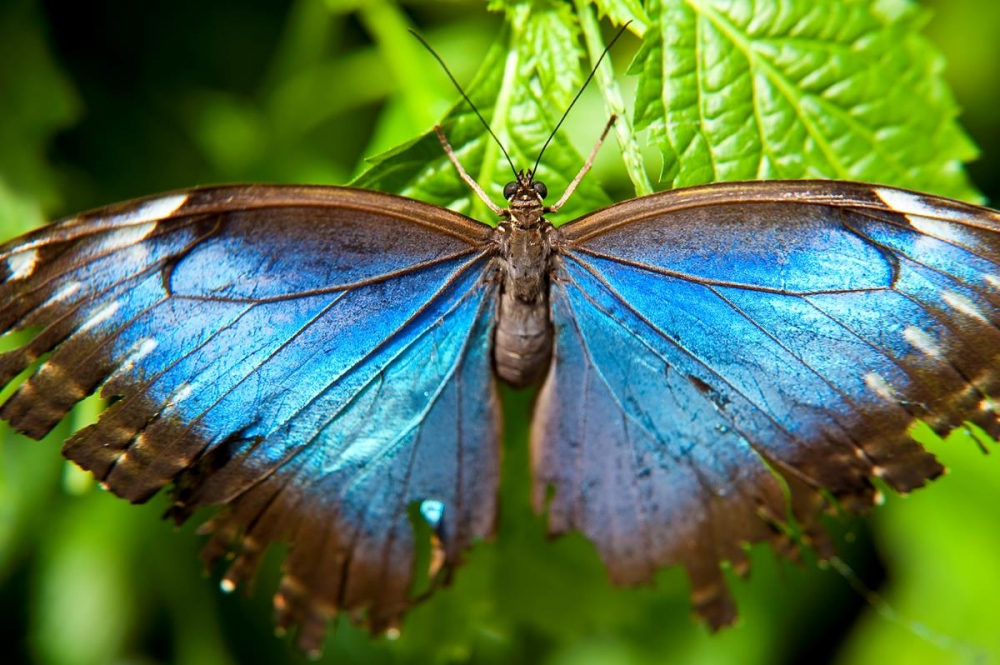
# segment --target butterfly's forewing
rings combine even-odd
[[[301,623],[300,644],[311,651],[320,645],[326,619],[337,610],[364,613],[374,630],[391,626],[409,605],[414,546],[410,515],[413,502],[427,502],[449,566],[473,538],[490,536],[494,523],[498,455],[496,399],[488,356],[495,303],[493,282],[485,279],[490,228],[443,209],[383,194],[338,188],[292,188],[252,186],[196,190],[102,210],[42,229],[0,248],[0,330],[38,328],[30,342],[0,357],[0,383],[6,384],[40,358],[41,364],[0,409],[0,416],[31,437],[42,437],[81,399],[101,385],[103,396],[118,399],[96,424],[78,433],[65,446],[67,456],[95,473],[113,492],[134,501],[142,501],[173,481],[179,519],[202,505],[227,505],[211,522],[210,560],[235,547],[237,557],[227,573],[227,586],[250,575],[263,548],[277,539],[291,544],[276,605],[282,625]]]
[[[939,464],[909,437],[908,430],[918,418],[942,432],[967,419],[996,436],[1000,429],[990,396],[1000,393],[1000,215],[993,211],[893,189],[845,183],[769,182],[710,186],[645,197],[606,209],[560,228],[566,240],[553,280],[554,361],[542,393],[533,432],[537,504],[555,487],[549,510],[551,530],[580,529],[595,542],[616,581],[644,581],[663,564],[678,563],[688,568],[696,608],[716,628],[736,617],[717,562],[726,559],[745,569],[744,542],[770,541],[786,550],[786,539],[774,525],[786,520],[786,507],[778,477],[788,486],[794,516],[823,552],[827,550],[817,520],[827,490],[847,509],[863,510],[874,500],[873,475],[900,491],[912,490],[942,472]]]

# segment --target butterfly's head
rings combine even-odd
[[[514,220],[517,225],[526,228],[533,227],[540,223],[544,209],[543,200],[547,194],[547,188],[542,182],[534,180],[533,171],[517,171],[516,180],[507,183],[504,188],[503,193],[508,202],[508,208],[504,215]]]
[[[543,206],[543,199],[547,196],[547,188],[544,183],[534,180],[534,173],[530,171],[520,171],[516,174],[517,180],[509,182],[504,186],[503,195],[511,207]]]

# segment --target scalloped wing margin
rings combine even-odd
[[[319,652],[329,618],[343,611],[379,632],[394,627],[411,604],[415,543],[409,515],[414,504],[423,507],[442,559],[434,572],[446,574],[475,539],[491,537],[495,524],[499,417],[489,358],[496,290],[489,278],[488,228],[432,207],[384,195],[331,188],[221,188],[184,193],[113,207],[42,229],[0,248],[0,326],[5,332],[32,328],[30,339],[0,358],[0,383],[7,384],[34,364],[36,368],[0,409],[13,427],[37,439],[49,432],[79,400],[96,390],[116,400],[97,422],[69,439],[63,452],[121,497],[140,502],[172,483],[174,517],[180,521],[201,506],[225,506],[203,529],[213,534],[205,553],[210,563],[233,551],[222,588],[232,588],[252,575],[263,552],[274,541],[290,544],[275,604],[280,627],[299,626],[298,644],[308,652]]]
[[[831,495],[841,508],[861,513],[877,499],[873,476],[902,493],[919,487],[944,469],[908,435],[917,419],[943,433],[968,421],[995,437],[1000,431],[993,395],[1000,393],[1000,237],[997,212],[908,192],[843,183],[750,183],[683,190],[621,204],[563,228],[568,239],[553,283],[554,361],[542,391],[532,432],[536,509],[547,510],[552,533],[580,530],[594,542],[616,583],[646,583],[662,565],[679,564],[687,568],[696,612],[715,629],[732,622],[737,615],[718,563],[729,560],[738,573],[748,569],[745,545],[764,540],[789,556],[797,555],[786,525],[795,523],[823,557],[832,553],[819,519]]]

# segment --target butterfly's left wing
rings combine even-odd
[[[790,555],[795,552],[777,525],[786,522],[785,491],[795,518],[824,555],[830,552],[817,520],[828,492],[849,510],[864,510],[876,499],[872,476],[905,493],[943,470],[907,433],[915,421],[924,420],[941,433],[968,420],[995,436],[1000,432],[993,396],[1000,392],[1000,213],[901,190],[838,182],[769,182],[719,185],[675,191],[628,201],[560,228],[564,240],[553,279],[554,359],[537,407],[532,440],[538,509],[551,496],[548,512],[553,533],[577,528],[594,541],[614,580],[625,584],[648,580],[659,565],[681,564],[688,570],[696,609],[714,628],[734,620],[735,611],[718,565],[722,559],[745,571],[744,543],[769,541]]]
[[[175,518],[182,519],[199,506],[225,505],[211,522],[210,561],[234,547],[237,554],[222,583],[229,588],[252,573],[263,550],[274,540],[290,544],[276,607],[281,625],[302,624],[298,642],[309,651],[320,647],[327,617],[344,610],[383,631],[414,601],[409,595],[415,547],[410,518],[419,509],[434,529],[448,569],[472,541],[492,534],[498,473],[498,415],[488,352],[495,302],[490,270],[490,228],[455,213],[391,195],[340,188],[245,186],[194,190],[112,207],[49,226],[0,247],[0,331],[31,329],[32,337],[0,358],[0,386],[37,362],[37,369],[0,408],[0,416],[35,439],[47,434],[77,402],[98,388],[115,402],[96,423],[73,436],[63,451],[117,494],[139,502],[173,482]]]

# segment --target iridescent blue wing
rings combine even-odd
[[[299,643],[309,651],[320,646],[327,618],[340,609],[364,618],[374,631],[392,626],[408,605],[415,544],[408,511],[418,501],[435,531],[448,569],[472,540],[493,533],[498,474],[497,403],[488,354],[495,302],[493,281],[484,278],[490,259],[490,228],[439,208],[384,194],[347,189],[249,186],[195,190],[108,208],[44,228],[0,247],[0,331],[34,330],[23,346],[0,356],[0,385],[6,384],[37,362],[37,369],[3,405],[0,415],[25,434],[40,439],[80,400],[96,390],[115,401],[96,424],[79,432],[65,445],[65,455],[93,473],[114,493],[139,502],[173,482],[176,519],[208,504],[225,506],[207,528],[214,534],[205,553],[212,562],[233,547],[236,554],[222,585],[230,588],[251,574],[263,550],[274,540],[290,543],[284,578],[275,600],[280,625],[301,624]]]
[[[663,564],[681,564],[688,570],[696,609],[714,628],[733,621],[736,613],[719,568],[720,559],[746,571],[745,542],[769,541],[789,555],[795,552],[777,525],[786,521],[785,485],[794,517],[824,555],[830,551],[817,520],[829,494],[848,510],[863,511],[876,499],[872,476],[904,493],[939,475],[943,468],[907,434],[920,419],[942,432],[969,420],[994,436],[1000,433],[993,396],[1000,388],[997,366],[1000,340],[1000,214],[990,210],[893,189],[838,182],[769,182],[721,185],[675,191],[622,203],[560,228],[565,240],[553,279],[554,361],[541,394],[533,431],[537,507],[541,510],[547,498],[551,531],[580,530],[594,541],[617,583],[645,582]]]

